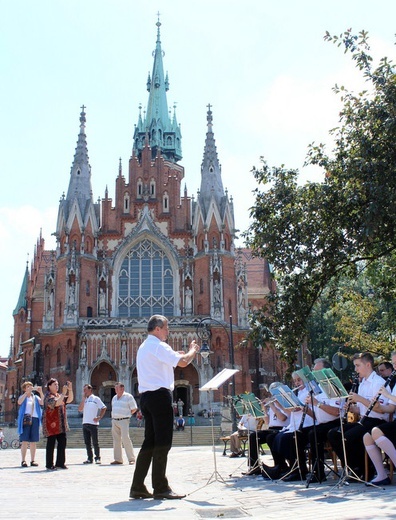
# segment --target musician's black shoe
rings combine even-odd
[[[243,475],[248,476],[259,475],[261,474],[261,470],[260,467],[256,467],[253,469],[251,469],[245,472],[242,472]]]
[[[305,480],[307,475],[301,474],[301,476],[299,471],[293,471],[293,472],[289,474],[289,475],[282,479],[285,482],[289,482]]]
[[[391,485],[391,481],[389,477],[387,477],[384,479],[379,481],[375,481],[375,479],[374,479],[369,482],[368,482],[364,485],[369,486],[370,486],[370,484],[381,487],[382,486],[384,486]]]
[[[262,466],[261,473],[264,479],[268,478],[272,480],[277,480],[280,478],[281,474],[281,467],[278,465],[271,467],[264,464],[262,464]]]

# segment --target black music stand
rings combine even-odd
[[[208,392],[216,390],[229,379],[236,374],[239,370],[235,369],[224,369],[220,372],[199,389],[201,391],[206,391]],[[225,481],[218,471],[217,468],[217,464],[215,448],[214,428],[213,419],[213,414],[210,414],[211,427],[212,437],[212,445],[214,465],[214,470],[205,485],[199,488],[188,494],[190,495],[216,481],[220,482],[227,485]]]

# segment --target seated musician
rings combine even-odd
[[[230,456],[231,458],[238,457],[242,455],[240,436],[249,435],[251,431],[256,431],[257,426],[257,422],[255,417],[251,413],[243,414],[237,426],[238,430],[230,435],[230,449],[231,453]]]
[[[344,460],[344,451],[342,435],[340,427],[335,427],[328,432],[328,439],[333,449],[337,454],[340,459],[343,466],[347,463],[348,467],[354,472],[356,477],[363,478],[365,467],[365,450],[363,442],[363,436],[373,428],[387,421],[389,416],[381,410],[381,405],[386,404],[383,397],[366,416],[371,403],[376,396],[383,385],[384,381],[374,370],[374,360],[372,355],[368,352],[357,354],[353,357],[353,363],[356,371],[361,380],[358,391],[350,393],[347,401],[353,403],[350,407],[350,411],[358,413],[362,422],[351,423],[347,423],[343,426],[345,442],[345,448],[347,461]]]
[[[261,474],[261,469],[258,456],[258,447],[262,444],[266,442],[268,435],[277,433],[289,423],[289,417],[282,409],[275,399],[270,397],[263,400],[261,404],[264,415],[267,428],[254,432],[249,435],[249,457],[248,462],[249,470],[244,474],[249,475],[256,475]],[[270,389],[271,389],[281,384],[276,382],[270,385]]]
[[[308,432],[308,439],[311,449],[311,461],[314,472],[311,478],[315,481],[322,482],[325,480],[324,465],[324,445],[327,440],[327,434],[330,429],[339,426],[340,406],[340,401],[328,399],[323,392],[312,397],[316,424],[315,430],[312,426]],[[324,358],[319,358],[314,361],[313,370],[321,370],[327,368],[331,368],[330,362]],[[312,415],[312,411],[310,407],[307,411],[308,415]],[[311,402],[311,396],[308,396],[306,402]],[[315,438],[316,436],[317,450],[315,447]]]
[[[312,418],[306,412],[303,407],[299,406],[292,409],[282,409],[290,418],[289,425],[280,431],[267,436],[267,442],[274,460],[274,467],[270,467],[264,464],[262,466],[262,473],[264,478],[276,479],[280,478],[284,474],[289,473],[284,479],[284,481],[290,481],[299,480],[306,477],[307,471],[304,448],[307,443],[306,437],[308,429],[312,426],[313,422]],[[304,403],[308,394],[308,391],[298,374],[295,371],[292,376],[298,399]],[[297,457],[299,463],[296,468]],[[296,443],[297,445],[298,453],[296,453]],[[291,468],[294,471],[290,472]]]
[[[381,450],[389,457],[396,468],[396,420],[392,421],[373,428],[370,433],[366,433],[363,439],[366,450],[375,468],[376,474],[375,478],[371,480],[371,483],[381,486],[386,485],[390,485],[391,481],[386,472],[383,462]],[[390,413],[394,413],[396,409],[396,386],[393,385],[393,391],[389,391],[392,387],[392,383],[386,389],[383,385],[379,391],[381,395],[388,399],[388,403],[381,406],[382,410]],[[391,354],[393,366],[396,370],[396,350]],[[396,380],[396,376],[389,380],[390,384]]]

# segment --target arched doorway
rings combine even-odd
[[[92,372],[91,377],[91,384],[93,388],[94,393],[99,396],[107,407],[107,415],[111,410],[111,402],[112,398],[115,394],[114,385],[116,381],[116,374],[114,369],[108,362],[102,362],[96,366]]]
[[[186,367],[177,367],[175,370],[175,386],[173,394],[173,400],[177,402],[179,397],[184,404],[183,407],[183,415],[187,415],[190,408],[197,412],[197,408],[199,404],[199,380],[196,368],[191,364]]]

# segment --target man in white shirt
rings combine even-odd
[[[231,450],[230,458],[242,456],[241,446],[240,435],[250,435],[250,432],[255,432],[257,429],[257,422],[255,417],[251,413],[243,414],[237,426],[238,430],[230,435],[230,452]]]
[[[167,319],[160,315],[154,315],[149,320],[147,329],[148,335],[146,339],[139,348],[137,355],[137,368],[141,410],[145,418],[145,437],[138,456],[130,493],[130,498],[139,499],[149,498],[162,499],[182,499],[185,495],[177,495],[169,486],[166,474],[167,457],[172,444],[174,414],[172,406],[172,392],[174,388],[174,370],[176,366],[185,367],[194,359],[200,347],[192,340],[189,352],[175,352],[166,342],[169,332]],[[155,493],[150,493],[145,486],[144,481],[152,462],[152,485]]]
[[[93,464],[93,455],[92,444],[95,456],[95,461],[98,465],[101,463],[99,443],[98,440],[98,430],[99,422],[103,417],[107,408],[99,397],[94,395],[92,386],[89,383],[83,386],[83,398],[78,408],[78,411],[83,413],[83,431],[84,441],[87,452],[87,459],[84,464]]]
[[[347,457],[347,464],[359,478],[365,474],[365,450],[363,442],[363,436],[373,428],[384,422],[388,421],[389,417],[388,414],[377,411],[381,409],[381,405],[388,401],[381,397],[379,401],[369,414],[364,420],[362,425],[358,422],[345,424],[343,428],[345,441],[345,449]],[[376,397],[385,381],[374,370],[374,360],[372,354],[367,353],[356,354],[353,359],[355,370],[361,379],[357,393],[351,392],[348,399],[351,402],[350,411],[358,413],[361,419],[364,417],[373,399]],[[337,454],[344,466],[345,464],[342,437],[339,427],[335,427],[328,432],[328,439],[333,449]]]
[[[111,414],[112,420],[112,433],[113,441],[114,461],[110,463],[113,465],[118,465],[123,464],[122,451],[122,445],[123,445],[130,465],[135,464],[135,456],[131,439],[130,440],[129,429],[131,415],[137,411],[137,405],[135,399],[130,393],[125,392],[124,384],[118,381],[115,385],[115,394],[112,400],[112,410]]]

